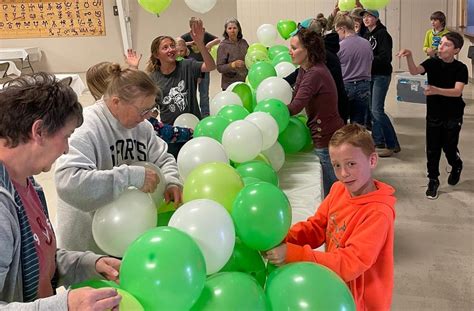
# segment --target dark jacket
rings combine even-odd
[[[392,71],[392,67],[391,63],[392,59],[392,49],[393,47],[392,38],[387,31],[385,26],[379,22],[378,22],[376,27],[371,31],[367,32],[364,37],[369,40],[372,47],[374,58],[371,71],[372,75],[391,75]]]

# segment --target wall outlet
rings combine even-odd
[[[118,16],[119,15],[118,8],[115,4],[113,7],[113,12],[114,16]]]

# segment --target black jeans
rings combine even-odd
[[[448,162],[453,167],[460,167],[462,164],[458,148],[459,136],[462,124],[462,118],[447,120],[441,120],[427,116],[426,121],[426,144],[427,162],[428,178],[433,179],[437,179],[440,174],[439,171],[439,163],[442,151],[444,152]]]

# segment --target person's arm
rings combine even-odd
[[[313,71],[314,72],[306,72],[303,78],[299,84],[296,88],[295,92],[296,92],[291,102],[288,106],[289,112],[290,110],[290,115],[295,115],[302,111],[311,101],[314,95],[318,93],[321,87],[322,82],[317,72]]]
[[[301,246],[295,244],[287,243],[287,251],[286,262],[309,261],[324,265],[335,272],[346,282],[353,280],[369,269],[376,261],[382,248],[386,242],[391,226],[391,221],[386,214],[379,212],[374,212],[366,217],[366,219],[355,228],[350,238],[346,241],[345,245],[330,252],[325,252],[315,251],[308,245]]]
[[[431,31],[431,30],[428,30],[425,35],[423,47],[423,52],[428,55],[428,49],[432,48],[431,47],[430,41]]]
[[[218,38],[216,38],[206,44],[206,48],[209,50],[211,50],[212,47],[220,43],[222,41]]]
[[[197,46],[202,57],[204,61],[201,68],[201,72],[210,72],[216,68],[216,64],[209,51],[204,43],[204,33],[205,33],[202,21],[195,21],[192,26],[191,31],[191,35],[193,40]]]
[[[424,67],[420,65],[418,66],[415,64],[413,58],[412,53],[410,50],[406,49],[402,49],[395,55],[400,58],[402,57],[406,57],[409,70],[410,74],[415,75],[419,74],[423,74],[425,71]]]
[[[461,82],[456,82],[454,88],[447,89],[445,88],[441,88],[430,85],[427,86],[424,91],[425,95],[429,96],[430,95],[439,95],[449,97],[460,97],[462,94],[465,83]]]

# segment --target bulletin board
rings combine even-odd
[[[2,0],[0,3],[0,39],[29,38],[39,38],[99,36],[105,36],[104,1],[100,0],[94,1],[88,0],[55,1],[33,0],[28,1],[16,0]]]

